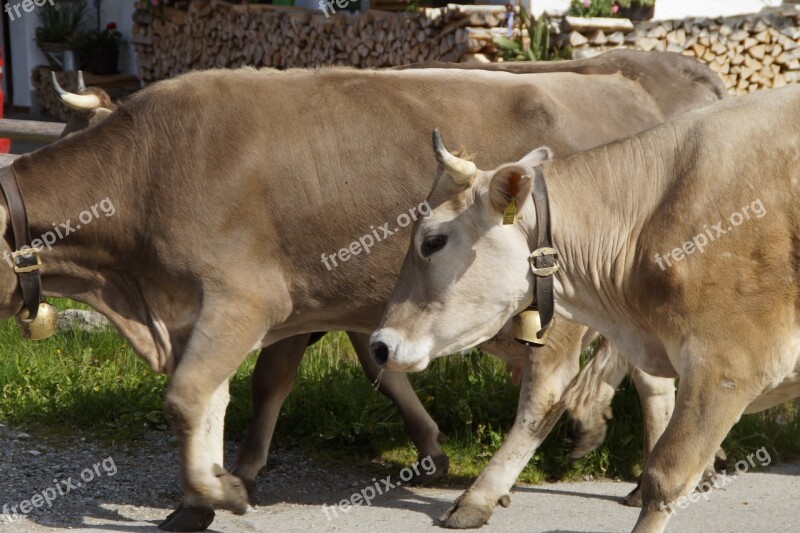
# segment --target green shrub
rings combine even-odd
[[[565,59],[569,56],[569,50],[558,48],[551,40],[550,20],[544,15],[537,19],[527,12],[521,5],[520,12],[516,19],[520,30],[517,39],[512,39],[501,36],[493,36],[493,41],[498,50],[501,57],[506,61],[545,61]],[[523,35],[528,35],[530,45],[526,45]]]
[[[583,17],[608,17],[621,16],[619,12],[620,8],[627,8],[641,6],[647,7],[655,5],[655,0],[572,0],[570,6],[569,14],[572,16]]]
[[[40,42],[57,43],[66,43],[74,37],[80,28],[86,16],[87,10],[85,0],[60,0],[53,4],[46,3],[37,9],[37,15],[42,25],[36,31],[36,37]]]

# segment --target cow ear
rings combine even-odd
[[[523,167],[532,167],[540,165],[545,161],[553,158],[553,152],[548,146],[542,146],[535,149],[526,155],[520,160],[516,164]]]
[[[516,164],[504,167],[496,171],[490,182],[489,189],[489,202],[493,210],[503,213],[513,200],[517,209],[521,208],[530,196],[532,192],[532,178],[530,174],[530,167],[524,167]]]
[[[90,125],[94,125],[104,121],[106,119],[111,115],[113,111],[109,109],[103,107],[99,107],[99,108],[93,111],[93,114],[90,120]]]

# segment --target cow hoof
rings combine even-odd
[[[643,504],[640,484],[637,484],[637,487],[626,496],[624,502],[626,506],[635,507],[641,508]]]
[[[205,531],[212,523],[215,517],[215,511],[210,507],[188,507],[181,503],[176,510],[171,513],[158,527],[163,531],[180,532],[196,532]]]
[[[254,493],[256,489],[256,482],[257,481],[248,479],[240,478],[247,492],[248,496],[252,496]]]
[[[487,507],[474,504],[467,502],[462,496],[456,501],[454,506],[443,515],[439,520],[441,525],[446,528],[457,529],[470,529],[479,528],[488,523],[492,513],[492,509]]]
[[[426,464],[422,464],[423,459],[418,459],[420,468],[420,475],[413,477],[409,483],[415,486],[426,486],[434,484],[446,476],[449,470],[449,459],[445,454],[432,458],[434,468],[432,471],[430,468],[426,469]]]
[[[576,460],[582,458],[602,445],[605,439],[607,431],[607,422],[605,418],[598,418],[588,424],[578,420],[572,420],[569,426],[569,437],[572,442],[569,454],[570,460]]]
[[[226,471],[218,465],[214,465],[214,473],[221,483],[223,492],[225,496],[224,500],[213,502],[218,506],[228,510],[238,515],[244,515],[250,508],[248,494],[245,484],[242,480]]]

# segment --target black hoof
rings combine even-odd
[[[477,529],[488,523],[491,517],[493,509],[467,503],[463,503],[463,495],[456,500],[452,508],[439,518],[439,525],[445,528],[452,529]]]
[[[637,486],[626,496],[624,501],[624,505],[631,507],[636,507],[641,508],[643,505],[641,487],[641,475],[637,482]]]
[[[159,526],[160,530],[175,532],[196,532],[205,531],[212,523],[215,517],[215,511],[209,507],[188,507],[181,503],[176,510],[169,515]]]
[[[445,454],[432,459],[432,465],[422,464],[423,459],[419,460],[419,475],[415,475],[408,483],[413,486],[429,486],[435,484],[446,476],[449,470],[449,459]]]

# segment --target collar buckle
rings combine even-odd
[[[529,258],[531,269],[533,274],[539,277],[546,277],[554,274],[559,270],[558,259],[557,261],[558,254],[557,250],[551,247],[541,247],[532,252]],[[537,267],[538,258],[546,258],[543,262],[544,264],[551,263],[549,266]]]
[[[32,272],[40,269],[42,264],[40,252],[42,251],[38,248],[24,248],[24,249],[12,252],[11,254],[14,264],[13,268],[16,273],[23,273]],[[34,262],[31,264],[24,264],[32,261]]]

